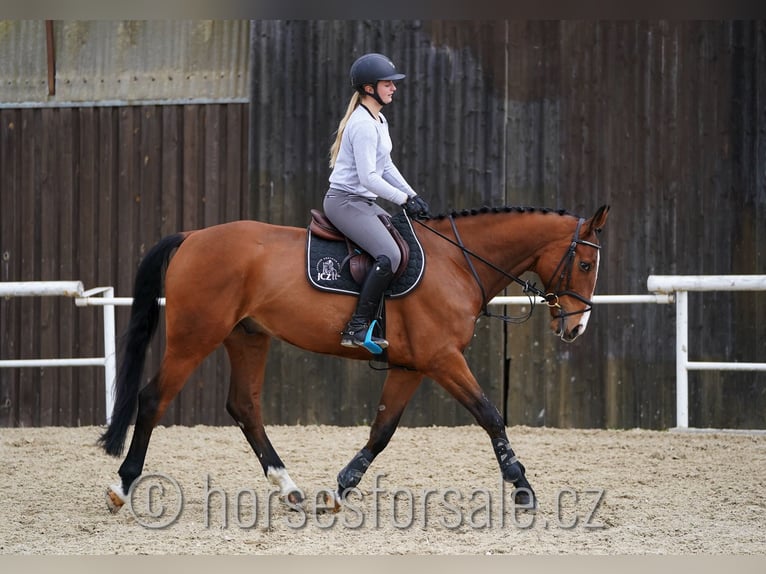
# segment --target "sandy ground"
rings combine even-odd
[[[130,505],[114,516],[106,510],[104,488],[116,481],[120,460],[107,456],[95,444],[100,427],[0,429],[0,554],[527,554],[766,554],[766,437],[762,434],[685,434],[670,432],[509,428],[509,436],[541,501],[535,515],[514,509],[510,489],[503,487],[488,439],[478,427],[401,428],[369,470],[348,506],[337,514],[322,512],[322,490],[334,487],[336,474],[366,441],[367,427],[269,427],[269,434],[293,478],[308,496],[304,508],[295,511],[278,501],[237,427],[159,427],[153,436],[142,481],[133,494]]]

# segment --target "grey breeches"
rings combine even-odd
[[[391,262],[391,269],[395,271],[399,266],[401,259],[399,247],[378,217],[381,214],[389,214],[372,200],[357,195],[336,190],[330,189],[325,196],[323,204],[324,213],[336,227],[360,247],[375,258],[381,255],[387,256]]]

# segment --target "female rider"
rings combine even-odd
[[[428,217],[428,205],[410,186],[393,163],[391,156],[392,144],[386,119],[381,112],[382,108],[390,103],[397,88],[394,82],[405,77],[385,55],[370,52],[357,59],[350,68],[351,84],[355,91],[350,101],[345,115],[339,124],[337,135],[330,152],[330,186],[324,198],[323,209],[330,221],[351,240],[372,256],[375,261],[362,285],[356,309],[341,335],[341,345],[348,347],[364,346],[382,296],[399,265],[401,257],[398,246],[377,215],[388,213],[375,202],[378,196],[401,206],[410,217]],[[370,333],[369,340],[381,348],[389,346],[387,341]]]

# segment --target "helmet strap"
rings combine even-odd
[[[384,103],[380,96],[379,96],[377,88],[377,84],[374,89],[374,94],[373,92],[372,97],[382,106],[384,106],[388,104]]]
[[[377,82],[374,84],[364,84],[373,86],[373,93],[371,94],[364,90],[364,85],[359,88],[360,93],[363,95],[369,96],[376,100],[381,106],[387,105],[381,98],[378,93]]]

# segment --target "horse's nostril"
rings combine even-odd
[[[561,338],[566,342],[573,342],[577,337],[580,332],[581,326],[577,325],[569,332],[563,331],[561,334]]]

